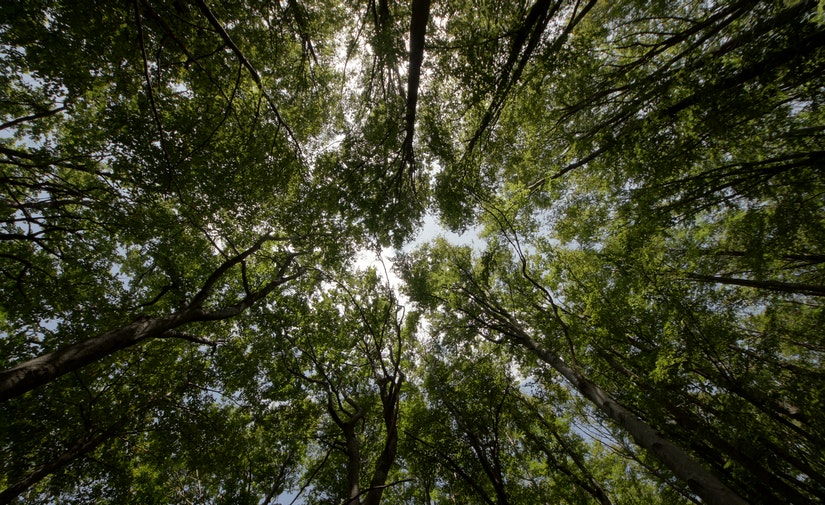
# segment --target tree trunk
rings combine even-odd
[[[412,7],[410,29],[410,44],[406,109],[405,114],[406,134],[403,144],[408,161],[412,161],[412,145],[414,136],[415,122],[421,67],[423,62],[426,28],[430,13],[430,0],[413,0]]]
[[[348,422],[341,426],[345,438],[347,458],[347,478],[348,498],[347,505],[353,505],[360,504],[360,494],[359,481],[361,461],[360,460],[360,447],[355,430],[355,422]]]
[[[344,436],[345,450],[347,461],[347,492],[348,498],[345,504],[350,505],[361,505],[360,497],[361,493],[359,483],[361,464],[360,445],[355,428],[357,423],[363,418],[364,412],[360,405],[350,398],[344,398],[347,403],[356,410],[351,414],[342,408],[342,412],[348,416],[345,421],[339,415],[336,408],[337,396],[330,388],[327,393],[327,410],[335,423],[341,430]]]
[[[379,505],[384,491],[389,472],[396,458],[398,439],[398,420],[400,397],[401,380],[396,381],[396,377],[391,377],[391,384],[386,384],[382,390],[381,400],[382,400],[384,422],[387,432],[383,449],[377,460],[368,492],[363,503],[365,505]]]
[[[580,393],[631,435],[637,445],[650,451],[678,477],[687,483],[693,491],[710,505],[747,505],[746,501],[732,491],[710,472],[704,468],[682,449],[666,439],[652,427],[637,417],[633,413],[613,399],[608,394],[586,378],[577,370],[570,366],[558,356],[541,347],[521,329],[508,322],[508,333],[514,342],[529,350],[564,376]]]
[[[167,316],[137,321],[122,327],[62,348],[19,364],[0,373],[0,400],[6,400],[20,395],[57,378],[125,348],[130,347],[146,339],[159,336],[166,331],[173,329],[196,319],[198,314],[192,310]]]

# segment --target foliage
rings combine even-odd
[[[825,234],[823,166],[825,37],[821,1],[571,0],[398,2],[158,0],[85,4],[47,0],[9,0],[0,4],[0,500],[21,503],[424,503],[820,503],[825,493],[825,423],[822,419]],[[453,230],[475,230],[473,247],[430,237],[413,249],[409,244],[427,215]],[[394,272],[363,268],[356,257],[394,247]]]

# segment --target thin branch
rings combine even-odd
[[[312,481],[317,474],[323,467],[326,463],[326,462],[332,451],[332,447],[331,446],[325,455],[322,461],[309,477],[306,482],[299,491],[290,503],[290,505],[294,505],[303,492],[310,486]]]
[[[560,309],[551,293],[528,273],[527,258],[523,252],[517,232],[513,224],[503,211],[495,207],[483,207],[497,221],[500,229],[508,241],[515,250],[520,260],[522,276],[533,285],[550,305],[555,319],[561,327],[568,346],[572,361],[578,366],[578,362],[572,338],[569,327],[562,317]],[[512,238],[508,234],[512,232]]]
[[[194,0],[201,11],[206,17],[225,43],[236,56],[240,62],[249,72],[261,93],[264,95],[279,124],[286,130],[290,138],[294,144],[300,157],[301,155],[301,150],[299,141],[293,132],[283,119],[280,114],[273,100],[269,95],[263,86],[260,76],[257,71],[241,50],[232,39],[221,23],[214,14],[204,0]]]
[[[156,337],[161,339],[170,338],[186,340],[191,342],[210,346],[214,350],[216,349],[219,342],[211,340],[188,333],[175,330],[169,330]]]
[[[399,484],[406,482],[411,482],[415,479],[407,478],[409,479],[403,479],[382,485],[378,485],[372,486],[361,491],[356,495],[350,498],[344,502],[344,505],[349,504],[361,496],[372,491],[377,490],[382,490],[393,486]]]
[[[39,119],[51,116],[56,114],[67,109],[67,105],[62,106],[55,109],[48,110],[12,120],[0,125],[0,130],[6,129],[31,120]]]
[[[462,465],[458,464],[453,458],[434,447],[434,445],[427,442],[416,436],[405,429],[405,434],[417,442],[429,448],[433,451],[438,459],[442,459],[454,471],[472,488],[487,505],[496,505],[494,501],[489,497],[482,487],[478,484],[477,480],[473,478],[465,472]]]
[[[148,94],[149,99],[153,115],[160,137],[160,146],[164,156],[167,166],[171,167],[170,159],[166,147],[164,128],[160,119],[156,102],[154,96],[154,92],[148,62],[148,58],[146,50],[143,28],[138,0],[133,1],[135,11],[136,21],[136,25],[143,63],[144,76],[146,81]]]

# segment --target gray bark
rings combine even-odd
[[[665,438],[656,430],[612,398],[604,391],[556,355],[543,348],[517,326],[510,324],[508,334],[514,342],[529,350],[560,373],[587,399],[632,436],[637,445],[650,451],[678,477],[688,484],[691,489],[706,502],[712,505],[747,505],[746,501],[731,490],[714,475],[703,467],[682,449]]]
[[[250,248],[225,262],[213,272],[187,307],[173,314],[151,318],[140,319],[129,324],[76,343],[68,345],[0,372],[0,402],[23,394],[37,387],[119,351],[151,338],[174,337],[178,335],[174,330],[188,323],[222,320],[234,317],[268,295],[279,286],[302,275],[307,269],[300,267],[294,275],[285,275],[286,270],[295,258],[294,253],[280,266],[277,277],[256,291],[250,292],[237,303],[220,308],[205,310],[201,306],[211,293],[214,286],[229,269],[241,263],[273,238],[267,235],[263,237]]]

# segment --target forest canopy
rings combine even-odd
[[[134,0],[126,1],[4,0],[0,10],[0,503],[227,504],[720,504],[822,503],[825,496],[825,307],[825,1],[572,0],[498,1]],[[431,221],[465,238],[458,242],[421,230]],[[392,256],[364,267],[363,256]]]

